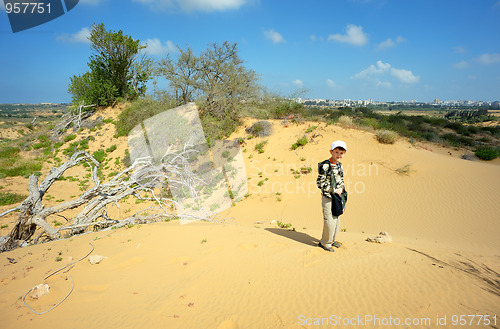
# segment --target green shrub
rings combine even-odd
[[[496,159],[499,155],[499,151],[496,149],[492,147],[484,146],[486,147],[482,147],[478,148],[475,152],[475,155],[479,158],[483,160],[491,160]]]
[[[365,126],[371,127],[374,129],[378,129],[379,125],[379,121],[375,118],[364,118],[359,121],[360,125]]]
[[[76,139],[77,136],[73,134],[74,135],[69,135],[64,138],[64,142],[68,142],[73,140]]]
[[[338,122],[340,125],[349,127],[353,125],[353,121],[351,117],[349,116],[343,115],[339,117]]]
[[[18,156],[19,151],[20,153],[20,148],[18,147],[9,146],[5,146],[1,148],[0,149],[0,158],[12,158]]]
[[[428,141],[433,141],[437,139],[435,138],[439,137],[433,132],[426,132],[421,134],[422,138]]]
[[[17,203],[19,203],[25,200],[27,196],[24,196],[16,193],[4,192],[0,192],[0,206],[9,205]]]
[[[380,130],[376,132],[376,136],[377,140],[381,143],[388,144],[394,144],[397,139],[399,136],[396,132],[388,130]]]
[[[267,141],[263,141],[263,142],[256,144],[255,149],[260,153],[264,153],[264,149],[263,149],[264,147],[267,143]]]
[[[94,152],[93,151],[92,155],[96,161],[97,160],[100,164],[101,163],[105,160],[106,156],[106,154],[105,150],[99,150]]]
[[[117,149],[116,143],[115,145],[113,145],[106,149],[106,152],[109,153],[110,153]]]
[[[134,127],[138,125],[143,121],[176,106],[174,101],[167,98],[159,101],[156,101],[150,98],[145,98],[133,102],[130,106],[125,109],[118,115],[118,119],[116,123],[116,137],[127,136],[131,132]]]
[[[273,132],[272,125],[268,121],[262,120],[257,122],[250,127],[245,130],[248,133],[254,136],[259,137],[270,136]]]
[[[42,169],[42,165],[37,162],[24,162],[20,163],[17,162],[15,166],[6,165],[3,162],[0,167],[0,177],[4,177],[23,176],[25,177],[38,172]]]
[[[297,143],[292,144],[291,148],[292,150],[296,150],[297,148],[301,146],[305,146],[306,145],[308,141],[306,136],[304,136],[300,138],[295,142]]]

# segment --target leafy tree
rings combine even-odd
[[[175,61],[169,55],[158,64],[157,74],[167,79],[178,103],[182,104],[199,99],[203,102],[202,107],[203,112],[219,120],[228,116],[234,119],[236,115],[236,108],[238,104],[245,100],[255,97],[259,89],[257,82],[258,75],[252,70],[244,68],[243,61],[239,58],[237,44],[226,42],[221,45],[214,43],[210,44],[208,48],[197,57],[190,47],[184,50],[179,47],[179,55]]]
[[[91,71],[71,77],[68,91],[72,96],[74,104],[94,104],[102,106],[108,106],[120,99],[132,100],[146,93],[146,83],[151,77],[151,60],[144,55],[140,56],[139,51],[146,47],[140,45],[139,40],[135,40],[121,31],[115,32],[106,30],[104,24],[92,25],[89,39],[94,53],[87,64]]]
[[[160,61],[157,74],[162,75],[168,80],[171,88],[175,93],[175,98],[179,105],[185,104],[194,101],[199,92],[198,88],[199,68],[199,58],[195,55],[190,47],[184,50],[178,46],[179,55],[175,62],[169,55]]]

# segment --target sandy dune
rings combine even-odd
[[[185,226],[176,221],[93,233],[4,253],[0,259],[0,328],[32,327],[39,328],[322,328],[339,326],[347,321],[350,327],[456,328],[461,315],[489,315],[490,325],[474,316],[474,328],[500,327],[500,247],[498,217],[500,210],[500,167],[495,163],[474,162],[459,159],[460,151],[438,152],[433,145],[411,145],[402,139],[393,145],[378,144],[371,132],[318,123],[291,124],[287,128],[275,120],[273,136],[247,140],[243,146],[250,195],[233,207],[222,212],[225,223],[196,222]],[[347,212],[341,218],[341,231],[338,238],[344,245],[331,255],[316,246],[322,227],[320,195],[315,185],[317,163],[327,158],[329,145],[337,138],[346,141],[349,149],[343,161],[347,186],[350,191]],[[47,280],[52,292],[38,300],[27,297],[26,302],[37,311],[47,310],[64,297],[75,281],[74,291],[60,306],[43,315],[33,314],[22,302],[23,295],[51,272],[86,255],[92,248],[89,242],[94,245],[93,255],[107,256],[100,264],[91,265],[86,258],[64,273],[56,274]],[[393,242],[381,245],[365,242],[366,237],[377,235],[380,230],[392,234]],[[293,152],[290,147],[313,126],[319,126],[307,134],[309,143]],[[291,224],[296,231],[277,228],[275,220]],[[295,177],[301,167],[311,167],[313,172]],[[261,155],[255,149],[255,144],[268,140]],[[247,137],[243,126],[231,138]],[[256,120],[246,120],[247,127]]]

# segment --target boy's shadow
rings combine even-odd
[[[266,228],[265,230],[278,235],[291,239],[298,242],[303,243],[310,246],[317,246],[319,241],[319,240],[305,233],[291,230],[276,228]]]

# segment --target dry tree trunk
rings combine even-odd
[[[134,221],[144,222],[153,221],[159,218],[175,215],[166,210],[167,206],[174,206],[176,202],[170,199],[156,197],[154,190],[164,187],[165,180],[174,180],[194,192],[194,187],[200,180],[190,169],[186,159],[193,150],[183,150],[185,151],[167,153],[160,164],[154,165],[151,158],[139,158],[132,165],[116,175],[109,182],[101,183],[97,175],[98,162],[90,155],[84,151],[76,152],[68,161],[57,168],[52,168],[46,178],[38,186],[38,178],[35,174],[29,177],[29,187],[30,195],[15,209],[19,209],[18,220],[9,235],[0,238],[0,252],[14,249],[26,243],[30,240],[35,244],[43,235],[52,240],[60,238],[62,230],[70,230],[71,235],[81,233],[87,228],[92,225],[99,230],[113,224],[121,226]],[[67,170],[85,161],[89,164],[94,185],[77,199],[58,204],[51,207],[45,208],[42,202],[43,197],[54,182]],[[106,206],[111,203],[118,205],[118,201],[130,195],[140,198],[142,192],[149,192],[161,211],[156,214],[145,216],[135,216],[119,221],[113,220],[107,217]],[[54,228],[46,221],[47,217],[58,214],[64,211],[75,208],[85,206],[73,219],[71,224],[60,228]],[[41,233],[33,239],[36,229],[41,228]],[[0,217],[10,212],[10,210],[0,214]],[[97,220],[103,216],[102,222]]]
[[[84,108],[90,107],[94,107],[97,105],[80,105],[78,108],[78,113],[69,112],[63,116],[61,122],[57,124],[54,130],[53,134],[51,138],[53,141],[57,141],[62,134],[74,123],[76,127],[76,130],[80,128],[82,121],[88,118],[94,114],[94,111],[83,111]]]

